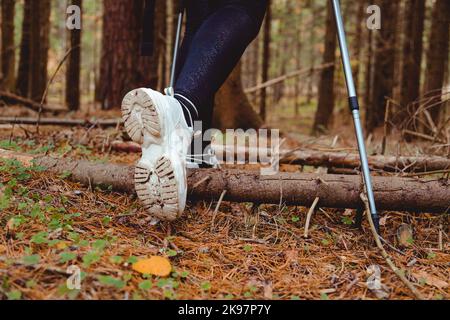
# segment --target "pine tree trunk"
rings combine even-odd
[[[270,0],[269,3],[265,20],[264,30],[263,51],[262,74],[262,82],[264,83],[269,80],[270,53],[271,34],[272,20],[272,7],[271,9],[272,4]],[[267,120],[267,89],[263,88],[261,92],[260,111],[260,116],[264,122]]]
[[[445,78],[445,71],[449,55],[449,38],[450,16],[450,0],[437,0],[433,10],[433,20],[429,40],[429,46],[427,54],[427,63],[425,79],[425,85],[424,92],[429,97],[435,97],[430,101],[429,105],[436,105],[429,110],[436,125],[439,123],[442,106],[440,103],[442,100],[441,96]]]
[[[259,129],[262,125],[264,123],[252,107],[244,91],[241,79],[241,63],[236,67],[233,71],[225,83],[216,95],[214,114],[213,127],[221,130],[238,128],[246,130],[249,129]]]
[[[48,60],[49,38],[50,24],[51,2],[50,0],[31,1],[31,21],[30,42],[31,46],[30,53],[30,97],[34,100],[40,102],[46,87],[47,81],[47,68]]]
[[[315,81],[314,72],[316,62],[315,41],[315,34],[317,19],[313,19],[312,24],[310,27],[309,36],[309,42],[310,50],[309,54],[310,72],[308,79],[308,84],[306,102],[308,105],[312,102],[314,87],[314,79]],[[315,10],[314,0],[309,0],[308,7],[312,15],[316,14]]]
[[[355,33],[355,37],[354,56],[357,61],[353,70],[353,74],[356,88],[358,92],[359,87],[361,70],[361,56],[363,45],[362,41],[363,35],[363,31],[367,28],[363,26],[364,20],[365,9],[367,5],[365,1],[361,0],[358,5],[356,14]]]
[[[405,8],[405,21],[403,33],[404,33],[403,54],[403,64],[401,90],[401,96],[400,103],[402,110],[400,119],[408,116],[407,106],[418,98],[420,94],[421,66],[423,47],[423,39],[425,12],[425,0],[407,0]]]
[[[15,5],[15,0],[2,0],[1,5],[1,30],[2,47],[1,58],[1,67],[2,79],[0,79],[0,86],[4,90],[10,91],[13,89],[15,78],[15,54],[14,31]]]
[[[321,78],[319,86],[319,101],[314,123],[313,128],[313,133],[324,133],[328,129],[333,112],[334,106],[334,79],[335,67],[334,66],[322,69]],[[325,49],[323,57],[323,63],[334,63],[336,59],[336,49],[337,45],[336,28],[331,2],[328,2],[327,7],[326,32],[325,39]]]
[[[161,43],[158,36],[158,32],[161,22],[158,18],[160,11],[160,6],[166,3],[162,0],[156,0],[156,16],[153,22],[155,45],[152,57],[142,57],[140,53],[140,45],[142,33],[142,23],[144,8],[144,0],[136,0],[131,2],[127,0],[104,0],[103,27],[103,36],[100,75],[97,89],[96,100],[102,103],[104,109],[119,108],[123,97],[130,90],[140,87],[151,87],[155,88],[157,85],[158,74],[157,69]],[[165,23],[163,15],[162,23]]]
[[[20,53],[18,73],[16,84],[16,90],[17,94],[25,97],[29,97],[30,64],[31,26],[31,4],[34,0],[24,0],[23,17],[22,28],[22,32],[20,48]]]
[[[69,45],[70,55],[68,58],[68,62],[66,74],[66,103],[70,111],[71,110],[78,110],[80,106],[80,78],[81,56],[81,29],[68,30]],[[76,5],[82,9],[82,0],[72,0],[72,5]]]
[[[367,109],[367,118],[366,120],[368,132],[372,132],[376,127],[382,126],[384,122],[387,98],[392,98],[395,79],[394,75],[396,55],[396,32],[399,1],[385,0],[378,0],[377,3],[381,8],[382,18],[382,26],[381,30],[377,31],[375,51],[374,58],[375,58],[373,71],[374,75],[371,105]]]

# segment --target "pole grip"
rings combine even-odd
[[[350,97],[349,100],[349,104],[351,112],[356,111],[354,110],[359,110],[360,108],[359,104],[358,97],[354,96],[355,97]]]

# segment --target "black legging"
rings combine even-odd
[[[261,27],[268,4],[268,0],[187,0],[185,3],[187,18],[185,34],[178,58],[175,92],[184,96],[194,103],[199,113],[198,117],[191,112],[193,118],[203,121],[203,129],[209,129],[211,124],[215,95],[239,61],[247,47],[256,37]]]

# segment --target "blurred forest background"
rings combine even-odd
[[[8,92],[40,102],[45,93],[46,104],[73,111],[81,109],[83,115],[92,114],[102,109],[118,110],[123,94],[134,88],[144,86],[161,89],[168,85],[177,18],[178,0],[156,0],[156,12],[152,22],[145,25],[154,31],[155,50],[152,57],[141,57],[139,48],[141,38],[144,0],[105,0],[101,1],[77,0],[1,0],[1,92]],[[265,23],[259,36],[248,49],[239,65],[217,97],[215,124],[218,128],[246,128],[263,126],[280,127],[287,131],[311,134],[327,133],[351,123],[348,113],[345,86],[340,60],[334,20],[327,0],[304,0],[300,1],[272,0]],[[447,140],[449,115],[449,36],[450,0],[374,0],[370,1],[342,1],[353,65],[362,107],[365,112],[365,124],[368,133],[398,128],[402,134],[427,139]],[[82,7],[82,29],[70,31],[66,27],[66,8],[72,4]],[[377,4],[381,9],[381,30],[369,30],[366,26],[368,5]]]

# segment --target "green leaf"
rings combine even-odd
[[[64,171],[63,173],[59,175],[59,178],[62,179],[66,179],[72,176],[72,173],[69,171]]]
[[[16,290],[13,290],[11,291],[7,293],[6,293],[8,300],[20,300],[22,296],[22,293],[20,291]]]
[[[30,280],[26,281],[26,287],[29,288],[34,288],[37,284],[37,282],[36,281],[32,279],[33,280]]]
[[[48,238],[49,234],[46,232],[40,232],[36,234],[31,238],[31,242],[37,244],[43,244],[48,242]]]
[[[428,251],[427,259],[431,260],[436,258],[436,253],[435,253],[431,251],[429,253]]]
[[[209,291],[211,288],[212,287],[210,282],[206,281],[201,284],[201,289],[205,291]]]
[[[97,240],[92,244],[94,245],[92,245],[94,249],[99,251],[103,251],[108,244],[109,243],[105,240]]]
[[[76,254],[72,252],[64,252],[60,254],[60,256],[59,263],[64,264],[77,258],[77,254]]]
[[[132,264],[136,263],[137,261],[138,263],[138,258],[134,256],[130,256],[127,260],[127,263]]]
[[[151,289],[153,285],[151,281],[150,280],[146,280],[141,282],[140,281],[139,288],[140,289],[144,291],[147,291]]]
[[[329,297],[326,293],[322,293],[320,297],[321,300],[329,300]]]
[[[296,216],[293,216],[292,218],[292,222],[294,222],[295,223],[300,221],[300,217]]]
[[[114,264],[121,264],[123,262],[123,258],[120,256],[113,256],[109,258],[109,261]]]
[[[105,285],[112,286],[118,289],[122,289],[126,286],[126,282],[120,279],[117,279],[113,277],[109,276],[99,276],[98,279],[100,283]]]
[[[105,216],[104,218],[103,216],[102,223],[102,224],[106,226],[110,224],[112,220],[113,219],[109,216]]]
[[[168,257],[173,257],[177,256],[178,253],[174,250],[167,250],[166,254],[167,254]]]
[[[83,266],[86,268],[88,268],[93,264],[99,261],[101,256],[100,255],[98,252],[92,251],[90,251],[84,255],[82,259],[83,261]]]
[[[244,251],[248,252],[252,251],[252,246],[248,245],[246,245],[243,247]]]
[[[183,271],[182,273],[181,271],[180,277],[183,278],[187,278],[188,277],[190,273],[187,271]]]
[[[41,258],[40,255],[37,254],[33,255],[26,256],[23,258],[23,262],[24,264],[29,266],[38,264],[39,263]]]
[[[343,216],[341,220],[343,224],[348,225],[352,225],[354,221],[353,220],[351,217]]]

